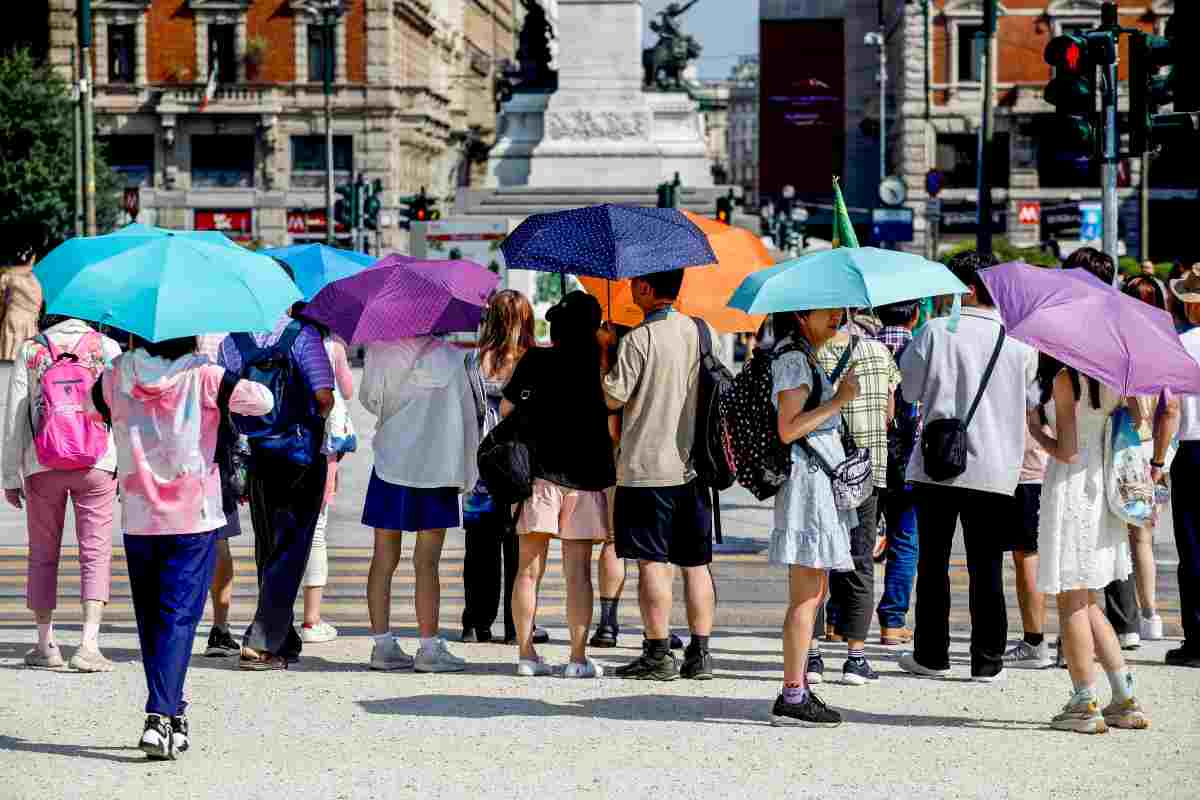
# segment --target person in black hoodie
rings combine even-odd
[[[570,678],[600,677],[602,669],[586,655],[587,634],[591,623],[593,604],[591,577],[592,547],[606,540],[608,517],[605,490],[617,482],[606,407],[601,382],[601,351],[597,335],[602,317],[598,300],[582,291],[572,292],[548,312],[553,348],[529,350],[518,364],[504,392],[501,415],[522,414],[527,439],[534,453],[535,480],[532,497],[521,504],[517,527],[519,543],[518,572],[513,591],[513,612],[518,632],[518,675],[531,677],[550,674],[555,670],[536,653],[533,641],[533,619],[536,608],[538,577],[552,538],[560,538],[567,595],[567,613],[572,653],[563,673]]]

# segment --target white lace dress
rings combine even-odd
[[[1075,464],[1065,464],[1051,457],[1042,488],[1038,544],[1039,552],[1038,590],[1050,594],[1079,589],[1099,590],[1113,581],[1127,578],[1132,568],[1127,526],[1109,510],[1106,498],[1103,468],[1104,434],[1107,418],[1122,400],[1102,386],[1100,409],[1093,408],[1088,380],[1081,379],[1081,401],[1077,405],[1077,427],[1079,443],[1079,457]],[[1047,403],[1046,411],[1051,427],[1055,426],[1054,405]]]

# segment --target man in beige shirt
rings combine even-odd
[[[646,634],[641,658],[615,672],[618,677],[659,680],[712,678],[712,660],[708,647],[715,609],[715,591],[709,566],[712,559],[712,503],[706,488],[698,485],[690,456],[695,434],[699,376],[699,333],[695,320],[672,309],[683,279],[682,269],[635,278],[631,284],[635,303],[645,312],[645,320],[620,342],[616,363],[604,383],[609,409],[624,411],[615,500],[615,536],[618,557],[638,560],[640,604]],[[669,649],[669,617],[672,604],[673,565],[682,568],[691,638],[681,669]]]

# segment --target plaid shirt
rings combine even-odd
[[[842,415],[856,444],[869,450],[872,462],[874,485],[880,489],[887,486],[887,413],[889,401],[901,381],[901,374],[888,347],[871,338],[860,338],[847,369],[852,364],[861,386],[860,396],[843,408]],[[819,363],[830,375],[836,367],[850,341],[839,336],[824,345],[816,354]]]
[[[902,326],[886,326],[879,331],[875,338],[886,346],[895,358],[901,349],[912,341],[913,335],[911,331]]]

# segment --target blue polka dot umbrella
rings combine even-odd
[[[619,280],[681,268],[714,265],[718,260],[703,232],[679,210],[607,204],[529,216],[500,245],[508,268],[561,273]]]

